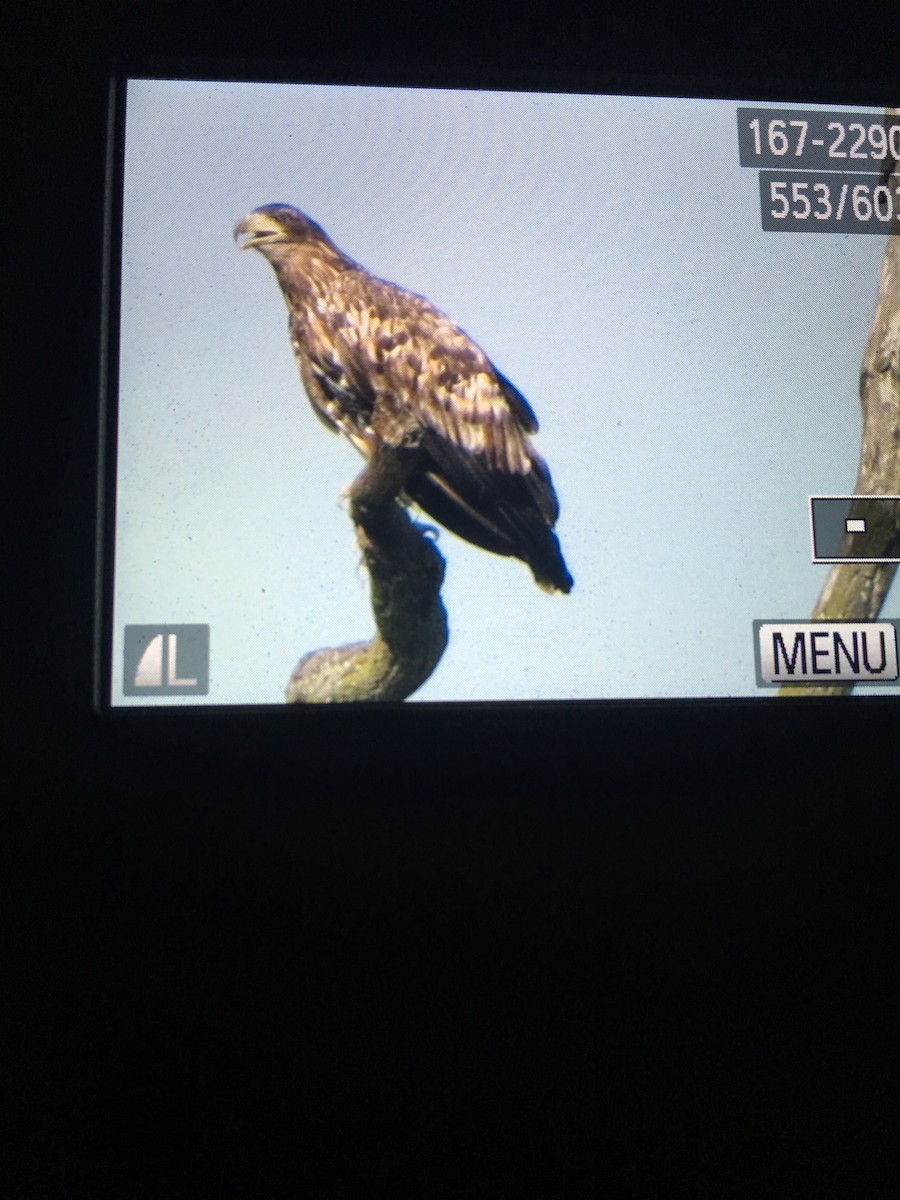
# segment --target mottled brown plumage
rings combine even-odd
[[[404,490],[409,499],[451,531],[482,548],[526,561],[541,587],[566,592],[573,586],[553,530],[559,510],[549,471],[528,438],[538,429],[536,417],[525,399],[466,334],[424,298],[374,276],[341,252],[318,225],[290,205],[272,204],[253,211],[234,230],[243,247],[257,249],[272,263],[289,309],[289,332],[303,382],[317,416],[331,429],[343,433],[368,460],[380,446],[416,448]]]

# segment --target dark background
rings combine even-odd
[[[896,92],[896,38],[889,17],[855,5],[829,19],[822,10],[619,5],[607,14],[577,7],[240,5],[131,2],[19,6],[7,21],[5,245],[10,297],[2,451],[7,464],[5,772],[12,782],[2,808],[4,1086],[16,1119],[2,1126],[1,1193],[16,1197],[368,1196],[384,1193],[462,1196],[886,1196],[895,1194],[897,963],[897,702],[385,712],[94,715],[91,704],[95,489],[105,119],[108,71],[118,61],[228,62],[302,75],[305,64],[498,73],[519,70],[718,76],[739,95],[741,80],[774,80],[772,93],[844,101]]]

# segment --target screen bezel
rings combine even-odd
[[[866,81],[828,85],[812,80],[740,79],[733,76],[687,76],[522,69],[455,69],[370,65],[363,67],[308,65],[298,68],[216,63],[200,67],[177,59],[162,63],[119,62],[110,76],[106,152],[103,258],[95,592],[94,670],[94,709],[104,715],[188,712],[196,714],[270,713],[301,711],[307,713],[411,709],[422,711],[470,710],[590,711],[609,708],[658,710],[769,707],[775,695],[660,698],[656,697],[534,700],[479,700],[394,702],[358,705],[227,704],[115,705],[112,701],[112,674],[115,508],[116,504],[119,301],[120,297],[126,85],[129,79],[211,82],[348,85],[366,87],[393,87],[709,99],[751,103],[818,104],[885,107],[885,89]],[[879,695],[876,688],[866,689],[842,696],[777,696],[777,707],[842,704],[888,706],[900,703],[900,697]]]

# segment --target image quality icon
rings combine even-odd
[[[209,688],[209,625],[129,625],[124,630],[123,694],[127,696],[156,696],[207,695]]]

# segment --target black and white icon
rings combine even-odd
[[[900,497],[893,495],[875,496],[811,496],[810,511],[813,557],[813,563],[877,562],[900,563]]]
[[[209,690],[209,625],[129,625],[124,630],[123,694],[127,696],[156,696],[207,695]]]

